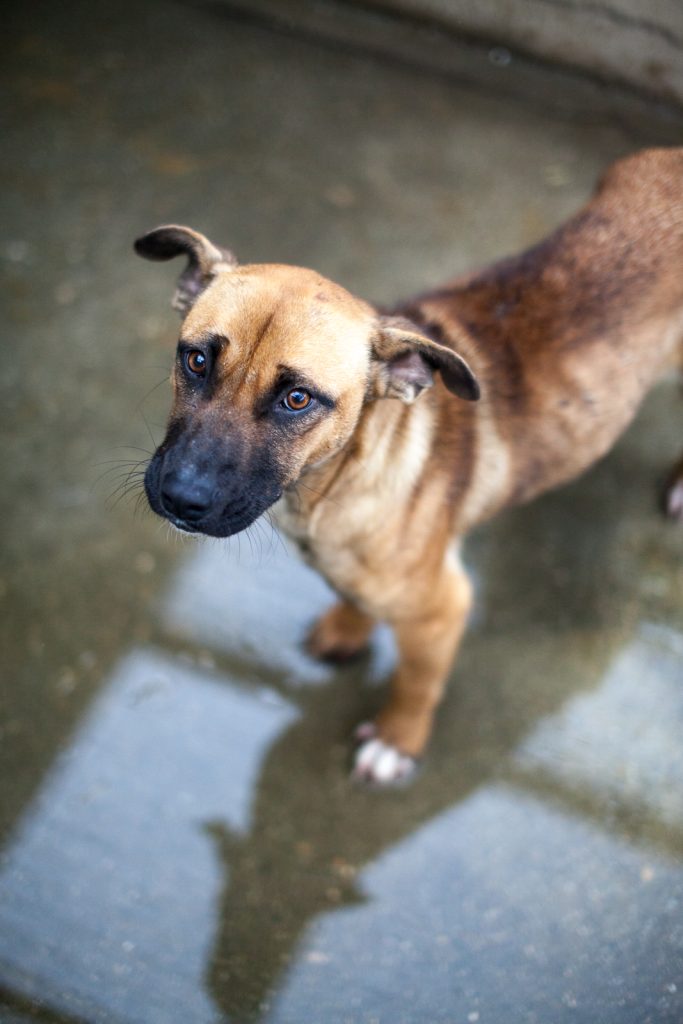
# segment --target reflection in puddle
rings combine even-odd
[[[520,772],[518,780],[534,788],[540,777],[557,787],[557,791],[581,792],[584,802],[590,797],[613,807],[624,804],[658,819],[662,830],[679,837],[679,850],[683,853],[683,748],[680,742],[683,728],[683,634],[663,626],[643,626],[634,640],[618,654],[597,691],[572,697],[558,713],[541,721],[515,753],[512,766]]]
[[[202,979],[216,928],[216,903],[222,880],[204,823],[220,819],[239,832],[249,829],[251,797],[263,752],[296,716],[295,710],[270,693],[246,695],[223,680],[195,672],[154,651],[142,650],[130,654],[121,664],[19,826],[2,859],[0,875],[0,978],[6,986],[58,1009],[96,1019],[154,1022],[215,1020],[215,1011],[205,993]]]
[[[644,626],[629,646],[618,654],[596,692],[572,697],[558,714],[546,719],[524,740],[514,758],[516,765],[532,774],[539,771],[550,773],[560,783],[594,790],[614,799],[647,805],[659,815],[664,824],[683,828],[683,749],[681,745],[683,722],[683,687],[681,677],[683,658],[683,635],[662,626]]]
[[[441,815],[377,859],[358,879],[367,897],[363,905],[320,917],[308,930],[296,964],[264,1019],[273,1023],[307,1021],[314,1005],[318,1022],[381,1020],[398,1024],[449,1024],[453,1021],[599,1022],[621,1023],[681,1020],[683,872],[673,860],[650,856],[514,790],[492,785]],[[639,922],[651,915],[653,905],[661,906],[654,931],[639,929]]]

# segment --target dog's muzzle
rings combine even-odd
[[[254,475],[239,473],[232,467],[197,466],[178,459],[173,449],[165,451],[159,449],[153,457],[145,473],[145,490],[151,509],[183,532],[196,533],[217,537],[228,537],[248,527],[280,497],[281,490],[272,479],[259,481],[260,473]]]
[[[214,481],[189,470],[171,470],[162,474],[160,481],[160,502],[165,513],[176,520],[192,526],[199,523],[211,513],[214,500]]]

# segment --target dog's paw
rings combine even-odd
[[[371,620],[347,604],[342,602],[332,607],[314,624],[305,641],[305,648],[309,654],[319,660],[335,663],[343,663],[362,656],[368,651],[369,639],[373,624]]]
[[[325,638],[321,638],[312,632],[306,639],[304,646],[305,651],[312,657],[319,661],[341,666],[360,659],[367,654],[369,647],[365,643],[357,645],[344,640],[329,641]]]
[[[418,766],[416,759],[399,751],[379,738],[376,727],[373,723],[364,723],[357,728],[354,736],[356,744],[351,775],[353,781],[384,787],[403,785],[410,781],[416,774]]]
[[[665,512],[670,519],[683,523],[683,476],[676,476],[667,487],[664,500]]]

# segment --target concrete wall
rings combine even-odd
[[[361,7],[397,12],[491,40],[492,45],[517,48],[537,57],[570,66],[608,80],[619,80],[663,99],[683,106],[683,0],[363,0]]]

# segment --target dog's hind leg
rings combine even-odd
[[[667,516],[672,519],[683,523],[683,457],[682,457],[675,466],[670,475],[665,488],[664,499],[664,509]]]
[[[308,635],[305,645],[311,655],[322,660],[334,662],[342,662],[352,659],[366,650],[370,636],[375,625],[375,621],[348,601],[340,601],[329,609],[315,624]]]
[[[663,506],[665,514],[674,521],[683,522],[683,454],[668,476],[663,495]],[[681,389],[683,392],[683,342],[680,355]]]

